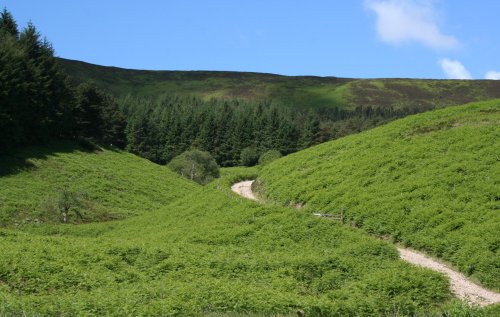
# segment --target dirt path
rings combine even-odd
[[[253,192],[251,188],[251,184],[255,181],[252,180],[248,181],[243,181],[232,185],[231,190],[239,195],[252,200],[257,201],[257,199]]]
[[[455,271],[446,265],[435,260],[421,253],[405,248],[397,247],[400,254],[400,258],[410,263],[437,271],[446,275],[450,280],[452,292],[461,299],[483,306],[498,303],[500,303],[500,294],[488,290],[468,280],[465,276],[460,273]],[[231,187],[232,191],[242,196],[255,201],[259,201],[252,191],[251,186],[254,181],[252,180],[236,183]]]

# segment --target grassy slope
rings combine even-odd
[[[54,187],[66,186],[68,177],[72,179],[72,186],[86,189],[96,203],[126,214],[137,211],[139,215],[125,220],[76,225],[42,224],[0,229],[0,315],[195,315],[213,312],[217,315],[227,312],[272,314],[293,312],[298,307],[303,308],[309,316],[409,314],[418,310],[429,311],[443,307],[450,298],[446,279],[435,272],[411,266],[399,260],[395,248],[388,243],[371,238],[361,231],[276,206],[262,206],[236,196],[228,190],[231,183],[243,177],[254,177],[254,172],[239,168],[224,172],[225,178],[204,187],[196,186],[174,176],[163,168],[125,153],[107,151],[87,153],[70,148],[52,146],[49,154],[33,148],[24,151],[22,157],[36,166],[17,172],[13,169],[0,177],[3,198],[13,205],[39,201],[14,189],[22,183],[25,191],[41,198]],[[38,159],[28,159],[30,153]],[[126,188],[125,196],[121,191],[122,186]]]
[[[100,66],[77,61],[59,59],[60,65],[78,82],[90,79],[100,86],[118,95],[156,95],[163,93],[196,95],[206,98],[217,97],[259,99],[272,99],[291,106],[329,108],[336,107],[351,109],[359,105],[377,107],[391,106],[395,108],[413,107],[425,110],[434,107],[441,107],[494,98],[500,98],[500,81],[423,80],[407,79],[384,79],[362,80],[327,77],[299,76],[294,77],[269,74],[233,72],[187,71],[152,71],[132,70]]]
[[[500,219],[499,206],[500,166],[499,162],[500,140],[500,99],[445,109],[406,118],[376,129],[317,146],[288,156],[269,165],[260,174],[261,190],[268,199],[285,203],[306,203],[309,209],[338,214],[343,207],[348,221],[372,233],[382,236],[390,235],[394,240],[436,256],[450,262],[467,275],[496,290],[500,290]]]
[[[48,146],[27,148],[7,156],[0,156],[0,225],[31,223],[36,219],[45,222],[61,222],[61,215],[57,212],[51,212],[49,206],[52,201],[56,200],[63,188],[85,195],[84,203],[81,207],[85,222],[121,218],[158,209],[197,186],[167,169],[128,153],[103,150],[88,153],[72,142],[52,144]],[[75,215],[70,215],[70,221],[80,221]]]

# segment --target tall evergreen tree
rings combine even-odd
[[[94,141],[102,142],[106,145],[113,145],[122,148],[126,146],[126,134],[125,136],[126,121],[116,102],[112,97],[101,91],[95,85],[88,83],[84,83],[78,86],[76,92],[74,112],[73,112],[75,121],[76,135],[96,140]]]
[[[4,32],[11,35],[12,36],[17,39],[19,33],[17,24],[10,12],[9,13],[5,7],[2,12],[0,14],[0,32]]]
[[[8,150],[12,146],[21,142],[24,138],[23,128],[21,123],[21,119],[17,113],[17,109],[19,106],[19,101],[26,97],[23,92],[23,82],[25,81],[26,71],[25,65],[23,61],[23,52],[19,46],[15,37],[3,28],[0,31],[0,152]]]
[[[9,12],[4,9],[0,16],[0,139],[1,151],[13,146],[38,142],[55,137],[64,137],[70,135],[68,128],[71,124],[70,116],[72,104],[70,91],[65,77],[57,66],[52,47],[48,41],[40,39],[40,35],[31,23],[19,34],[16,23]]]
[[[304,123],[304,126],[302,130],[302,135],[299,144],[300,148],[303,149],[319,143],[320,126],[320,122],[317,114],[310,110]]]

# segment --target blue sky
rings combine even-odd
[[[496,0],[284,0],[179,0],[175,1],[145,0],[140,1],[96,0],[75,1],[61,0],[0,0],[0,6],[10,10],[22,28],[30,19],[53,45],[58,56],[104,65],[141,69],[184,70],[223,70],[265,72],[289,75],[310,75],[366,78],[383,77],[437,78],[500,78],[500,28],[497,21],[500,11],[500,1]]]

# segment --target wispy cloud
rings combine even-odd
[[[463,64],[457,60],[455,60],[445,59],[447,58],[440,60],[439,63],[448,79],[472,79],[472,77],[469,71],[465,68]]]
[[[488,71],[485,75],[485,79],[496,80],[500,80],[500,72],[496,71]]]
[[[448,35],[444,35],[440,30],[438,24],[438,17],[435,11],[432,0],[365,0],[365,6],[376,14],[377,18],[376,26],[378,34],[382,40],[388,43],[397,45],[403,43],[416,42],[435,49],[453,49],[459,47],[460,43],[455,37]]]

